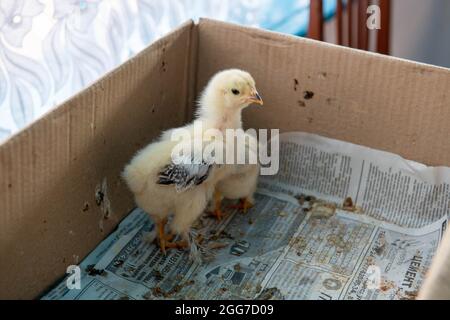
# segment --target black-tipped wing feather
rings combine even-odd
[[[186,161],[178,164],[172,163],[164,167],[162,171],[159,173],[158,182],[156,183],[163,185],[175,185],[176,191],[178,192],[182,192],[187,190],[194,186],[199,185],[205,181],[208,177],[210,173],[213,163],[209,163],[205,161],[202,161],[198,163],[193,163],[192,158],[190,161]]]

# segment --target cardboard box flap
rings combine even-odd
[[[190,21],[155,43],[126,63],[113,71],[0,146],[0,252],[2,256],[0,260],[1,279],[0,298],[34,298],[63,275],[68,265],[79,263],[116,225],[134,206],[132,197],[119,176],[125,164],[138,149],[145,145],[163,130],[184,123],[190,115],[190,105],[188,99],[191,60],[195,58],[191,52],[190,43],[195,25]]]

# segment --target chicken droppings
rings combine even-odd
[[[223,287],[222,287],[218,289],[218,294],[221,295],[225,294],[228,290],[227,288]]]
[[[380,290],[383,292],[386,292],[395,288],[396,286],[394,282],[393,281],[383,280],[380,286]]]
[[[301,206],[303,206],[306,200],[305,197],[305,195],[301,194],[302,195],[298,195],[295,197],[298,201]]]
[[[85,202],[82,209],[83,212],[87,212],[89,209],[89,203],[87,202]]]
[[[280,296],[282,299],[281,291],[277,288],[265,288],[256,298],[256,300],[268,300],[275,299],[279,298],[276,296]]]
[[[412,300],[416,300],[418,296],[418,291],[405,291],[405,299]]]
[[[381,238],[380,241],[380,245],[375,248],[374,249],[375,253],[380,256],[381,256],[386,248],[386,242],[385,238]]]
[[[159,287],[156,287],[152,288],[152,293],[154,297],[166,297],[164,298],[168,297],[167,293],[164,291],[158,286]]]
[[[95,199],[97,206],[100,206],[102,203],[104,199],[104,194],[101,190],[97,190],[97,192],[95,194]]]
[[[295,197],[298,201],[301,206],[302,206],[307,202],[311,204],[317,200],[317,198],[313,196],[309,195],[301,194],[297,195]]]
[[[341,208],[342,210],[354,213],[361,213],[363,212],[362,208],[357,207],[355,203],[353,201],[351,197],[347,197],[344,201],[344,202]]]
[[[147,300],[151,300],[154,297],[158,298],[159,297],[169,298],[175,295],[181,291],[181,290],[187,286],[190,286],[196,283],[195,282],[194,280],[190,280],[181,284],[176,285],[169,291],[164,291],[161,287],[157,286],[153,288],[145,294],[144,293],[143,298]]]
[[[102,275],[100,276],[105,276],[107,275],[105,270],[103,269],[95,269],[95,265],[88,265],[85,271],[91,276]]]
[[[314,96],[315,95],[314,92],[310,91],[305,91],[304,94],[304,99],[309,100],[311,100]]]
[[[335,204],[331,203],[325,203],[315,202],[312,206],[311,213],[311,217],[318,219],[326,218],[330,218],[331,217],[335,214],[337,206]]]
[[[344,201],[343,206],[345,208],[350,208],[354,207],[352,198],[351,197],[347,197]]]

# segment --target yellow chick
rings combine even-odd
[[[254,81],[248,73],[237,69],[233,69],[220,72],[213,77],[204,90],[199,103],[196,120],[190,125],[165,132],[159,140],[152,143],[139,152],[124,169],[123,177],[134,194],[137,205],[149,214],[157,225],[160,247],[163,252],[168,248],[180,248],[189,246],[189,232],[193,223],[203,212],[212,197],[216,183],[228,175],[229,167],[217,163],[214,157],[204,157],[205,143],[215,139],[205,138],[203,133],[208,129],[215,129],[223,132],[229,128],[233,129],[241,127],[241,110],[253,102],[262,103],[261,99],[255,88]],[[183,130],[192,133],[188,139],[183,139],[182,143],[192,145],[191,154],[184,154],[177,158],[173,156],[174,149],[180,146],[179,140],[173,139],[172,133],[179,133]],[[165,226],[167,219],[173,213],[171,227],[172,234],[180,234],[183,240],[176,242],[172,241],[173,235],[166,235]],[[202,126],[200,134],[195,134],[195,123]],[[200,147],[195,145],[197,140],[201,140]]]
[[[260,166],[257,162],[258,143],[257,138],[252,135],[243,132],[245,143],[245,150],[236,149],[236,154],[239,152],[245,152],[245,163],[233,165],[234,170],[230,173],[227,172],[224,178],[217,182],[215,190],[215,206],[214,211],[220,211],[221,206],[221,202],[223,198],[239,200],[239,204],[231,207],[243,211],[243,213],[247,213],[248,209],[254,206],[254,194],[256,190],[260,170]]]
[[[195,128],[201,127],[204,140],[210,139],[203,134],[210,129],[218,129],[224,136],[227,129],[242,130],[242,125],[241,110],[253,103],[263,105],[263,101],[256,88],[255,82],[253,78],[248,72],[237,69],[229,69],[218,73],[212,78],[203,92],[199,101],[199,106],[196,113],[198,118],[193,122],[183,127],[168,130],[163,133],[160,141],[169,140],[175,135],[188,130],[192,136],[197,136],[200,134],[195,132]],[[236,207],[246,212],[254,203],[253,195],[256,188],[257,180],[259,173],[259,165],[255,164],[239,165],[234,164],[232,165],[226,165],[221,175],[224,177],[218,184],[219,186],[214,194],[214,200],[211,204],[210,210],[219,221],[223,215],[221,208],[221,203],[224,197],[230,199],[240,199],[240,204]],[[257,141],[255,137],[246,134],[246,152],[257,153]],[[248,149],[251,144],[253,149]]]

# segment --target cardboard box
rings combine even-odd
[[[450,145],[447,141],[450,116],[450,70],[378,55],[295,37],[203,19],[197,24],[189,22],[153,44],[135,57],[10,139],[0,146],[0,289],[0,298],[36,298],[64,275],[68,265],[79,263],[134,207],[132,196],[119,175],[125,164],[135,152],[156,137],[162,130],[181,125],[192,119],[195,99],[210,77],[218,70],[235,67],[247,70],[253,75],[266,104],[262,110],[249,109],[244,112],[245,127],[264,128],[279,128],[283,131],[303,131],[396,153],[405,158],[431,165],[450,166]],[[422,297],[450,297],[450,288],[435,290],[433,281],[450,284],[444,265],[450,266],[450,250],[442,247]],[[313,97],[305,97],[306,90],[314,93]]]

